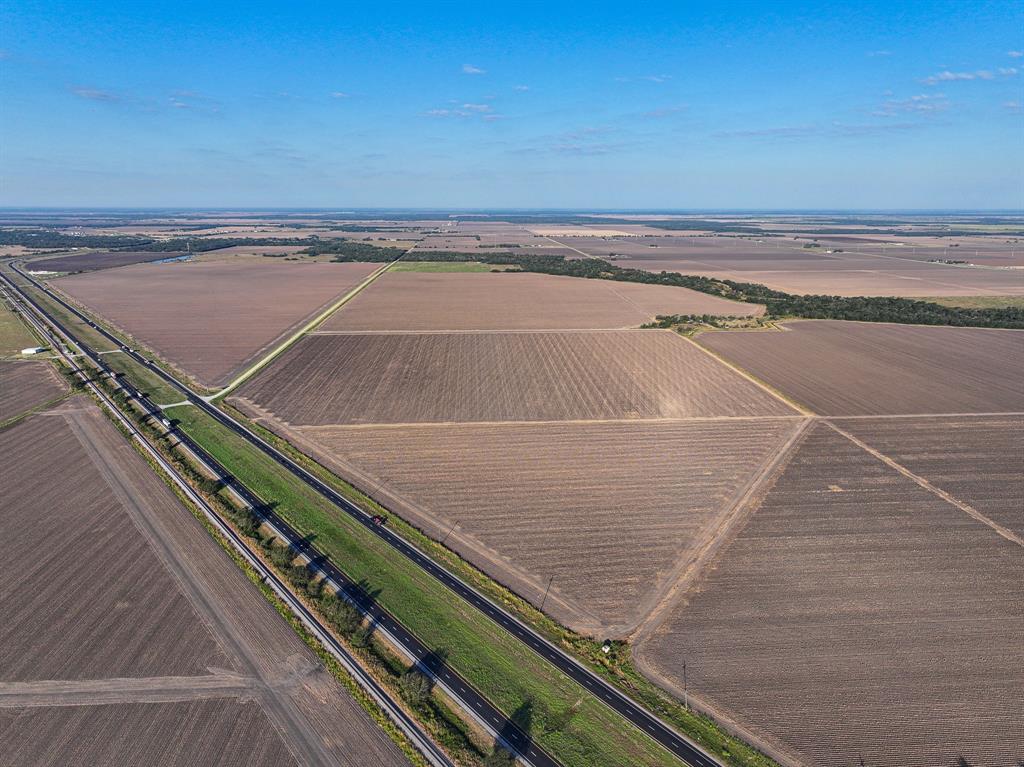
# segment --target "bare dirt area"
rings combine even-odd
[[[546,421],[772,415],[794,415],[792,408],[669,331],[638,330],[552,333],[509,332],[497,333],[314,334],[303,339],[239,391],[239,395],[291,425],[497,421]]]
[[[0,752],[12,754],[41,742],[54,751],[38,750],[46,763],[104,763],[109,749],[138,750],[141,759],[157,748],[156,763],[220,763],[216,757],[228,742],[237,762],[291,761],[289,753],[302,764],[407,764],[397,746],[381,731],[199,523],[93,404],[80,397],[0,432],[0,459],[5,467],[0,566],[0,608],[9,619],[0,626],[0,744]],[[182,737],[167,733],[177,725],[183,728]],[[136,731],[138,743],[126,738]]]
[[[205,384],[220,385],[262,352],[366,278],[379,264],[350,263],[342,264],[300,263],[263,259],[256,261],[221,261],[140,265],[53,280],[54,285],[91,310],[105,318]]]
[[[0,424],[18,415],[58,397],[67,391],[67,387],[49,363],[41,361],[27,361],[23,362],[0,362]]]
[[[746,485],[796,428],[798,418],[551,424],[482,424],[388,427],[315,427],[282,432],[385,502],[430,535],[445,542],[480,568],[539,605],[549,579],[554,578],[544,609],[577,630],[596,635],[624,635],[643,619],[697,551],[706,545]]]
[[[1020,701],[1024,695],[1024,609],[1020,588],[1024,575],[1022,548],[840,435],[826,423],[817,424],[758,509],[667,618],[637,649],[641,666],[650,677],[682,696],[685,666],[689,695],[766,741],[787,762],[809,765],[899,764],[914,767],[955,764],[961,756],[971,764],[1010,765],[1024,753],[1024,731],[1020,726]]]
[[[37,415],[0,433],[5,492],[0,564],[4,572],[0,597],[6,619],[0,632],[0,679],[7,681],[202,674],[208,666],[224,666],[226,659],[184,595],[119,507],[118,501],[64,417]]]
[[[525,273],[401,273],[386,273],[326,323],[323,330],[353,331],[543,329],[593,329],[634,327],[663,314],[759,315],[764,312],[761,306],[730,301],[683,288]]]
[[[112,252],[97,252],[79,253],[47,259],[33,261],[26,266],[34,271],[73,272],[87,272],[184,256],[186,252],[120,251]]]
[[[61,765],[223,765],[227,767],[299,765],[257,703],[222,699],[191,702],[21,708],[0,712],[0,747],[6,763],[23,767]]]
[[[996,522],[1024,537],[1024,418],[1017,416],[986,416],[894,419],[835,419],[836,424],[936,486],[968,504]]]
[[[939,327],[810,320],[787,323],[781,332],[706,332],[696,337],[699,343],[820,414],[836,416],[895,414],[1024,412],[1024,332],[1009,330]]]

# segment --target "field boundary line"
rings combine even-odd
[[[990,527],[1001,536],[1024,548],[1024,539],[1009,529],[1001,525],[951,494],[934,485],[926,479],[916,474],[902,465],[838,426],[829,420],[825,420],[826,424],[835,431],[874,457],[913,481],[927,491],[956,507],[978,521]]]
[[[246,697],[258,693],[259,682],[254,678],[228,671],[198,676],[168,676],[129,678],[109,678],[74,680],[43,680],[0,684],[0,708],[103,705],[122,703],[154,703]]]
[[[228,394],[272,362],[293,345],[303,336],[324,322],[372,283],[412,249],[412,247],[397,258],[383,265],[374,271],[355,287],[301,327],[294,333],[279,344],[266,355],[240,374],[219,391],[209,397],[208,401],[212,402]]]
[[[790,398],[777,389],[756,377],[737,365],[729,361],[715,352],[705,347],[689,337],[668,330],[667,331],[689,343],[701,351],[729,368],[788,406],[793,408],[806,417],[812,417],[818,415],[794,399]]]
[[[623,418],[601,419],[536,420],[462,421],[396,422],[372,423],[351,423],[309,424],[303,425],[287,424],[289,428],[306,431],[321,430],[351,430],[459,427],[550,426],[572,426],[616,424],[674,424],[714,422],[763,421],[798,420],[809,417],[801,414],[770,416],[701,416],[673,418]],[[284,423],[280,418],[270,413],[273,418]],[[238,396],[234,401],[244,399]]]
[[[755,509],[753,499],[765,482],[773,478],[786,463],[810,427],[817,419],[806,416],[780,446],[763,461],[713,527],[705,533],[702,545],[688,560],[683,560],[676,568],[675,578],[669,582],[656,601],[631,633],[630,639],[635,649],[634,658],[639,654],[639,647],[664,621],[670,610],[687,592],[713,558],[731,543],[733,531],[742,525]]]

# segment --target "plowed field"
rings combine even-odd
[[[61,395],[68,389],[49,363],[41,361],[30,362],[0,362],[0,423],[5,421]]]
[[[647,672],[682,693],[684,661],[690,691],[808,765],[892,764],[919,767],[956,764],[960,755],[973,765],[1013,765],[1024,751],[1024,730],[1020,725],[1020,702],[1024,697],[1024,554],[1021,547],[874,457],[822,423],[812,431],[757,512],[640,650]]]
[[[444,422],[582,420],[716,416],[793,415],[793,409],[670,332],[645,330],[609,332],[527,333],[378,334],[314,335],[302,340],[241,390],[240,395],[292,425]]]
[[[394,503],[394,508],[439,539],[458,521],[447,543],[483,569],[539,604],[548,578],[555,576],[545,609],[571,625],[595,633],[620,633],[640,621],[691,554],[702,547],[747,483],[796,428],[796,419],[778,419],[576,424],[518,424],[358,428],[320,427],[301,430],[301,437],[315,445],[312,450],[369,491]]]
[[[368,290],[358,296],[324,325],[322,329],[351,331],[541,329],[594,329],[635,327],[663,314],[755,315],[763,313],[763,306],[734,302],[682,288],[525,273],[431,273],[397,272],[385,274]]]
[[[145,264],[66,277],[53,281],[56,286],[207,385],[221,385],[236,371],[317,312],[355,286],[380,265],[355,263],[302,263],[240,260],[230,261]]]
[[[933,327],[812,320],[789,323],[785,332],[709,332],[698,335],[698,342],[820,414],[838,416],[888,414],[1018,412],[1024,410],[1024,331],[969,328]]]

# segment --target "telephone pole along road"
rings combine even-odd
[[[226,413],[203,399],[186,385],[135,350],[127,349],[125,353],[182,393],[183,397],[222,425],[248,441],[390,545],[483,614],[496,623],[595,696],[602,702],[691,767],[723,767],[722,763],[695,743],[616,688],[575,658],[565,652],[387,528],[374,524],[372,517],[294,461],[281,451]],[[100,326],[54,292],[21,270],[17,264],[11,264],[19,275],[119,347],[124,348],[123,342]]]

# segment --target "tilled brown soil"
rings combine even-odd
[[[807,320],[785,324],[784,332],[748,331],[704,332],[696,341],[820,414],[838,416],[889,414],[1024,412],[1024,331]]]
[[[298,430],[305,446],[438,539],[448,536],[447,544],[498,579],[539,605],[549,578],[554,578],[545,609],[571,626],[595,634],[625,634],[651,610],[663,588],[670,586],[689,557],[702,547],[753,476],[796,428],[798,418],[669,422],[541,424],[477,424],[407,427],[321,427]]]
[[[131,522],[65,419],[58,416],[35,416],[0,433],[0,463],[4,468],[3,531],[0,541],[0,609],[6,617],[0,625],[0,677],[1,681],[203,674],[209,666],[226,666],[227,660],[185,596]]]
[[[763,306],[730,301],[683,288],[526,273],[433,273],[395,272],[384,275],[368,290],[358,296],[324,325],[323,330],[365,331],[426,330],[593,329],[634,327],[651,320],[657,315],[680,314],[754,315],[763,313]]]
[[[67,387],[49,363],[42,361],[0,362],[0,423],[57,397],[67,391]]]
[[[963,418],[951,417],[900,419],[835,419],[837,424],[873,448],[888,456],[937,487],[967,503],[996,522],[1024,537],[1024,418],[1017,416],[994,416]]]
[[[221,765],[231,767],[294,765],[298,763],[256,702],[221,699],[175,703],[126,704],[84,706],[38,707],[6,710],[0,716],[0,750],[5,764],[21,766],[86,765]]]
[[[1024,751],[1024,730],[1020,726],[1020,702],[1024,697],[1024,551],[1016,544],[898,472],[822,423],[814,428],[759,509],[689,593],[638,651],[644,671],[682,695],[684,661],[689,692],[791,755],[792,762],[820,765],[894,764],[918,767],[955,764],[961,755],[971,764],[1013,764]]]
[[[238,393],[291,425],[442,422],[580,420],[716,416],[793,415],[793,409],[684,340],[667,331],[639,330],[631,331],[540,333],[358,334],[309,336],[294,346]]]
[[[33,741],[44,764],[158,763],[179,764],[292,763],[289,753],[301,763],[396,766],[408,763],[398,748],[368,716],[199,523],[91,402],[78,398],[0,432],[4,536],[0,536],[0,608],[9,619],[0,624],[0,754],[29,754]]]
[[[146,264],[55,279],[54,285],[209,386],[223,384],[235,372],[317,312],[357,285],[381,264],[297,263],[266,259],[228,261]]]

